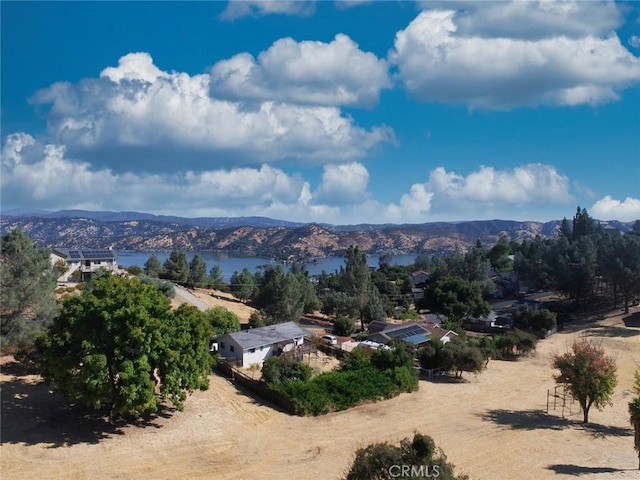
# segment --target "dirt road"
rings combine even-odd
[[[50,394],[37,376],[25,370],[7,357],[2,360],[2,480],[43,478],[52,479],[314,479],[339,479],[346,473],[356,448],[377,441],[396,441],[417,431],[431,435],[460,473],[465,473],[475,480],[507,480],[574,479],[580,475],[591,480],[640,478],[627,411],[634,369],[640,364],[640,313],[625,320],[618,313],[578,331],[562,332],[540,343],[536,354],[518,362],[490,362],[488,369],[479,376],[469,375],[464,383],[421,382],[419,392],[321,417],[292,417],[245,395],[224,379],[213,375],[209,391],[195,393],[187,400],[185,411],[154,419],[145,426],[129,426],[105,432],[105,423],[70,418],[63,402]],[[580,425],[581,414],[576,404],[567,418],[561,418],[559,409],[545,414],[547,389],[554,387],[549,359],[554,352],[564,351],[577,334],[587,334],[601,341],[607,352],[617,358],[619,381],[611,407],[591,413],[591,426]]]

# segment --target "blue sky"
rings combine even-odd
[[[373,2],[351,1],[115,2],[1,2],[2,211],[20,208],[134,211],[185,216],[264,216],[294,221],[335,223],[408,223],[492,219],[548,221],[572,216],[578,204],[599,220],[640,220],[640,3],[578,2]]]

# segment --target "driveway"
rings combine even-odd
[[[177,299],[187,303],[194,306],[200,310],[205,311],[211,308],[208,304],[201,300],[187,289],[181,286],[174,284],[175,292]]]

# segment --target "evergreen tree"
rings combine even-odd
[[[245,267],[240,273],[234,272],[230,279],[230,289],[234,296],[235,296],[243,302],[246,302],[253,294],[256,284],[254,275]]]
[[[164,262],[164,277],[175,282],[183,283],[187,281],[189,277],[189,264],[185,252],[174,249],[171,253],[169,258]]]
[[[205,286],[207,277],[206,267],[206,263],[199,254],[195,254],[189,264],[189,273],[188,282],[191,286],[196,287],[201,287]]]
[[[32,346],[35,335],[43,331],[49,325],[56,313],[56,305],[54,297],[55,280],[52,269],[49,250],[37,247],[36,243],[20,230],[16,229],[2,236],[0,255],[0,330],[3,347],[11,346],[20,348]]]
[[[223,275],[221,269],[219,265],[214,265],[211,269],[209,273],[209,279],[208,281],[211,288],[220,290],[225,287],[224,282]]]
[[[157,278],[161,277],[163,272],[163,268],[161,263],[156,255],[151,255],[144,265],[144,271],[146,275]]]

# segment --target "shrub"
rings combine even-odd
[[[264,361],[262,369],[263,380],[269,384],[275,384],[296,381],[308,381],[311,377],[312,371],[308,364],[298,361],[285,356],[270,357]]]
[[[350,336],[355,330],[355,325],[353,321],[347,317],[342,316],[337,318],[334,322],[334,327],[333,329],[335,334],[341,336]]]

